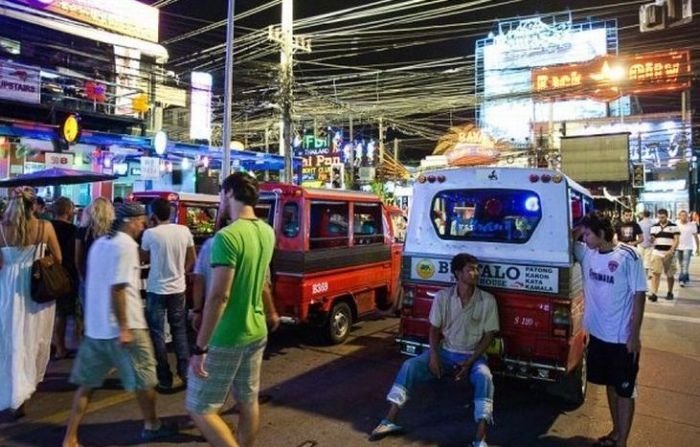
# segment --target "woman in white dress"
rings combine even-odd
[[[31,270],[33,262],[48,248],[57,263],[62,261],[62,256],[55,232],[50,222],[36,218],[33,212],[34,194],[31,189],[19,188],[14,191],[0,224],[0,318],[0,410],[11,409],[15,417],[24,416],[23,406],[36,389],[37,384],[42,381],[49,361],[55,312],[55,302],[40,304],[33,301],[30,295]]]

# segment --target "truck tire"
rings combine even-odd
[[[333,344],[339,344],[344,342],[348,337],[353,321],[352,311],[349,305],[343,301],[339,301],[334,304],[328,316],[327,322],[324,328],[324,335],[329,342]]]
[[[587,389],[587,366],[585,352],[581,362],[581,363],[570,373],[562,379],[564,382],[564,392],[563,397],[566,402],[577,407],[583,404]]]

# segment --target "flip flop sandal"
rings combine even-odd
[[[617,447],[617,443],[616,440],[608,435],[607,435],[600,437],[593,445],[593,447]]]
[[[381,439],[389,435],[402,433],[404,431],[403,427],[392,422],[386,419],[383,419],[372,432],[369,438],[370,441],[376,441]]]

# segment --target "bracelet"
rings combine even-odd
[[[209,350],[208,351],[208,347],[206,348],[202,348],[195,344],[192,348],[192,350],[191,350],[193,355],[200,355],[207,354]]]

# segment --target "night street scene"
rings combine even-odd
[[[0,0],[0,447],[216,446],[302,447],[411,446],[464,447],[685,447],[700,446],[700,3],[692,0],[317,0]]]

